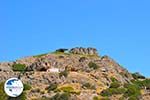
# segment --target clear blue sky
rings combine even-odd
[[[148,0],[41,0],[1,0],[0,3],[0,61],[10,61],[26,56],[38,54],[47,52],[52,51],[58,48],[69,48],[78,46],[89,47],[96,47],[99,51],[101,56],[106,54],[110,56],[126,68],[131,72],[139,72],[147,76],[150,76],[150,5],[149,7],[150,1]]]

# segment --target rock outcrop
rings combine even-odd
[[[76,54],[90,55],[98,55],[97,50],[94,48],[89,48],[91,47],[87,48],[77,47],[76,48],[72,48],[70,51],[71,53]]]

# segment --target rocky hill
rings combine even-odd
[[[138,73],[130,73],[124,68],[116,62],[111,58],[107,56],[99,56],[95,48],[83,48],[72,48],[71,50],[65,49],[59,49],[54,52],[50,53],[33,56],[17,60],[13,62],[0,63],[0,100],[150,100],[150,79],[148,79]],[[6,80],[12,77],[18,77],[23,81],[24,85],[24,92],[20,97],[16,98],[11,98],[6,95],[3,90],[3,85]]]

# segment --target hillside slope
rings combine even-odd
[[[19,100],[75,100],[150,100],[150,80],[141,75],[137,73],[134,74],[130,73],[111,58],[107,56],[99,56],[96,49],[92,48],[74,48],[70,50],[64,49],[59,49],[52,53],[43,54],[34,56],[28,57],[14,61],[15,62],[0,63],[0,88],[3,89],[3,84],[8,78],[15,77],[19,77],[23,81],[25,88],[24,92],[21,96],[16,99]],[[13,98],[8,98],[2,89],[0,92],[0,100],[2,98],[6,100],[11,99],[13,100]]]

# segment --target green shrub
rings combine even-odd
[[[128,100],[140,100],[135,96],[130,96]]]
[[[91,89],[95,89],[97,88],[93,85],[87,82],[88,83],[84,83],[82,86],[82,88]]]
[[[112,82],[118,82],[118,80],[116,78],[112,77],[110,78]]]
[[[100,98],[99,96],[95,96],[94,95],[93,100],[110,100],[106,98]]]
[[[101,100],[97,97],[99,96],[95,96],[94,95],[93,100]]]
[[[58,93],[51,98],[49,99],[52,100],[69,100],[70,96],[70,94],[65,92],[66,93],[60,93],[62,94]]]
[[[47,53],[43,54],[41,54],[33,56],[34,57],[41,57],[47,55]]]
[[[140,73],[136,72],[137,73],[133,73],[132,76],[134,79],[145,79],[145,76],[141,75]]]
[[[0,100],[5,100],[9,97],[5,94],[4,89],[4,82],[1,82],[0,85]]]
[[[150,88],[150,79],[147,79],[143,81],[145,83],[142,83],[146,86],[144,87]]]
[[[59,77],[63,77],[61,76],[67,77],[69,72],[66,70],[63,71],[59,73]]]
[[[81,91],[79,90],[77,90],[70,86],[66,86],[62,87],[58,89],[55,90],[55,92],[64,92],[72,94],[80,95]]]
[[[124,95],[125,97],[129,97],[133,96],[137,98],[141,95],[140,90],[140,89],[137,85],[131,84],[130,84],[126,87],[127,89],[127,90]]]
[[[99,100],[110,100],[108,97],[104,97]]]
[[[122,96],[119,100],[124,100],[124,98],[129,98],[129,100],[139,100],[140,95],[141,97],[140,87],[143,86],[150,85],[149,83],[150,81],[149,80],[145,80],[143,81],[136,81],[132,83],[134,84],[126,84],[125,83],[124,88],[120,88],[120,84],[117,82],[113,82],[110,87],[110,88],[107,89],[102,91],[101,94],[103,96],[107,96],[105,97],[110,96],[111,96],[115,94],[123,94],[123,98]]]
[[[120,83],[118,82],[114,82],[110,84],[110,88],[119,88],[120,87]]]
[[[127,91],[126,90],[125,88],[109,88],[107,89],[102,91],[101,94],[103,96],[112,96],[114,94],[123,94]]]
[[[67,50],[69,49],[57,49],[57,50],[51,53],[51,54],[62,55],[71,55],[71,53]]]
[[[68,51],[68,49],[60,48],[62,49],[58,49],[54,52],[60,52],[65,53],[63,52]]]
[[[12,67],[13,71],[18,71],[22,72],[25,71],[26,67],[26,65],[24,64],[13,64]]]
[[[30,84],[24,84],[24,91],[29,90],[32,88]]]
[[[150,79],[146,79],[142,81],[137,80],[133,81],[133,84],[137,85],[140,89],[142,89],[146,87],[146,88],[150,88]]]
[[[96,63],[92,62],[91,62],[88,64],[89,68],[98,69],[99,67]]]
[[[119,100],[126,100],[126,98],[124,97],[120,97]]]
[[[63,91],[63,92],[67,92],[70,93],[74,91],[74,88],[70,86],[65,86],[67,87],[63,87],[59,89]]]
[[[52,83],[45,89],[49,91],[47,92],[53,91],[58,88],[56,87],[59,85]]]
[[[37,100],[51,100],[51,98],[47,97],[43,97],[39,99]]]

